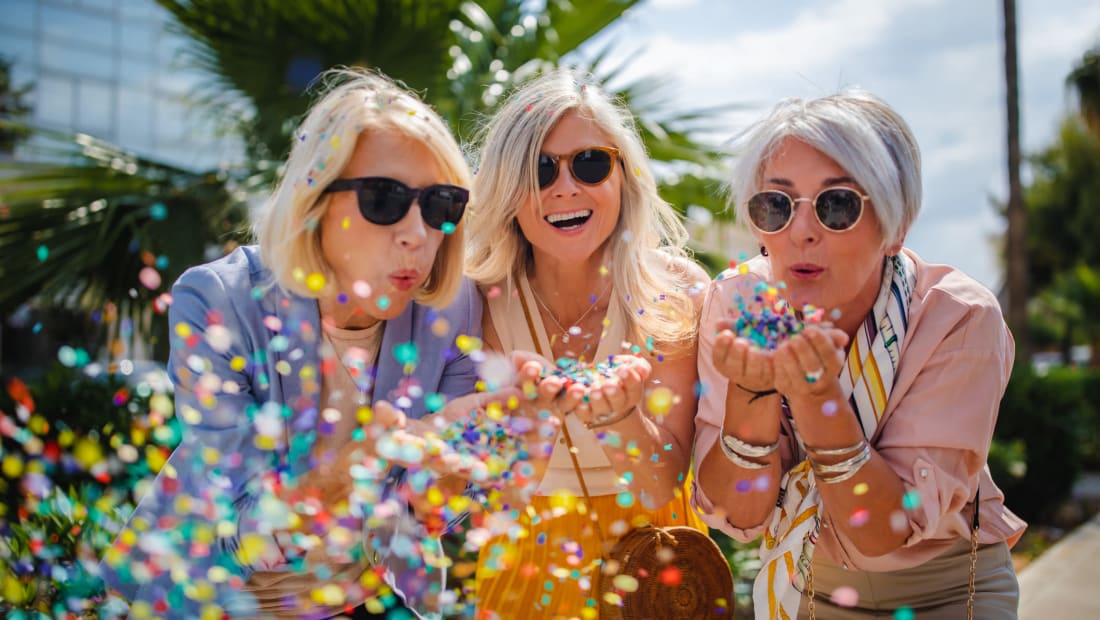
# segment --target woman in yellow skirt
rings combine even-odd
[[[486,348],[504,353],[530,351],[555,361],[566,385],[553,412],[563,422],[548,457],[534,455],[527,487],[504,498],[499,512],[485,518],[486,527],[497,534],[481,545],[476,576],[479,618],[597,618],[599,604],[594,586],[604,552],[632,527],[686,525],[706,531],[686,497],[697,382],[695,332],[707,276],[684,252],[687,233],[669,204],[659,197],[643,145],[628,110],[611,100],[596,85],[565,71],[554,71],[525,84],[513,93],[485,128],[469,226],[467,273],[477,282],[486,302],[483,324]],[[608,363],[594,386],[578,364]]]

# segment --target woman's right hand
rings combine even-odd
[[[712,361],[717,371],[729,380],[731,385],[739,385],[748,390],[759,392],[775,389],[775,378],[772,352],[759,348],[745,338],[737,337],[731,329],[732,323],[727,318],[718,321],[718,327],[721,331],[716,337],[712,353]]]

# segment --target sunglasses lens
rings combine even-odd
[[[816,202],[816,211],[821,224],[834,231],[844,231],[855,225],[861,214],[863,201],[861,196],[852,189],[837,188],[828,190],[818,196]]]
[[[557,161],[553,157],[544,154],[540,154],[538,159],[537,170],[539,187],[544,188],[548,186],[553,182],[557,175]]]
[[[748,213],[753,226],[766,233],[772,233],[781,230],[788,222],[792,213],[792,204],[790,198],[783,193],[771,191],[759,192],[750,198],[748,204]]]
[[[591,185],[599,184],[609,177],[612,169],[612,155],[608,151],[593,149],[588,149],[575,154],[571,162],[571,169],[574,176],[580,182]]]
[[[408,187],[396,180],[377,178],[364,180],[358,194],[358,199],[360,212],[367,221],[380,225],[391,225],[401,220],[407,212],[412,200],[412,193]]]
[[[454,186],[436,185],[424,189],[420,195],[420,202],[421,212],[425,222],[432,228],[439,229],[446,223],[457,224],[461,219],[468,200],[468,190]]]

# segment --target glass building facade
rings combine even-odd
[[[33,84],[31,122],[48,128],[87,133],[139,154],[191,169],[204,169],[240,160],[244,153],[238,141],[216,136],[214,127],[186,102],[203,76],[184,68],[181,53],[189,41],[166,29],[171,17],[152,0],[0,0],[0,54],[12,63],[13,85]]]

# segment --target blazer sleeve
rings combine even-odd
[[[168,369],[175,388],[176,414],[182,424],[182,439],[113,545],[118,565],[104,562],[104,577],[108,584],[133,602],[162,602],[174,591],[207,582],[215,567],[244,582],[256,569],[273,570],[287,565],[268,529],[264,533],[255,515],[266,479],[271,482],[277,460],[276,447],[284,438],[282,405],[258,402],[253,386],[253,371],[262,367],[263,351],[255,350],[225,282],[211,267],[201,266],[187,271],[172,288],[173,302],[169,312],[171,351]],[[231,588],[216,587],[218,602],[229,609],[240,594]]]

